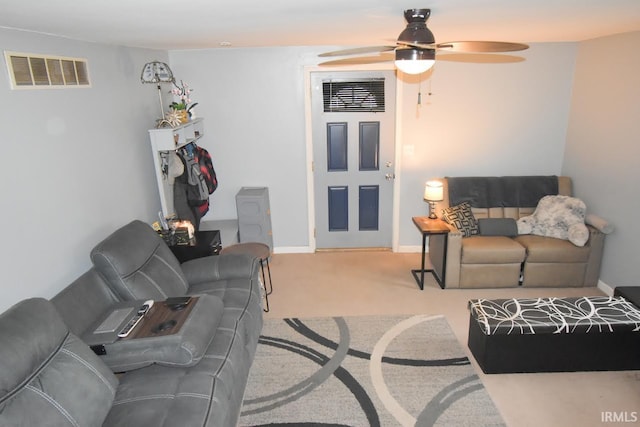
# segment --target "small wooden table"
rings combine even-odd
[[[421,269],[415,269],[411,271],[420,289],[424,290],[424,272],[430,272],[443,290],[445,285],[446,257],[448,239],[447,236],[450,230],[447,224],[443,221],[439,219],[431,219],[426,216],[412,217],[413,222],[422,234],[422,254]],[[444,251],[443,260],[442,277],[439,277],[435,269],[425,269],[426,238],[431,235],[444,235]]]

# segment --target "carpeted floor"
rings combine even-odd
[[[300,319],[266,319],[256,357],[251,369],[239,426],[285,425],[350,426],[472,426],[504,425],[503,421],[443,316],[418,315],[397,317],[372,316]]]

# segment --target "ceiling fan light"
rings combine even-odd
[[[429,70],[434,64],[435,60],[403,60],[399,61],[395,61],[396,67],[404,73],[409,74],[420,74],[425,72]]]
[[[395,64],[398,69],[407,74],[420,74],[429,70],[435,63],[435,50],[427,49],[396,49]]]

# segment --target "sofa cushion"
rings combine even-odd
[[[3,374],[0,378],[0,425],[49,426],[73,425],[82,426],[101,426],[112,405],[118,383],[117,378],[87,346],[68,330],[51,302],[41,298],[34,298],[20,302],[0,316],[0,369]]]
[[[104,280],[95,269],[90,269],[75,280],[54,297],[51,300],[64,322],[75,335],[82,336],[85,331],[97,321],[99,316],[119,301]]]
[[[512,239],[504,236],[472,236],[462,240],[462,249],[461,262],[464,264],[503,264],[520,263],[524,261],[525,255],[525,248]]]
[[[91,259],[95,267],[105,278],[108,284],[119,297],[125,300],[144,300],[148,299],[163,300],[172,296],[183,296],[189,287],[178,261],[161,237],[147,224],[137,220],[118,229],[95,247],[91,252]]]
[[[513,239],[526,248],[527,254],[527,263],[584,263],[588,261],[590,250],[588,246],[579,247],[566,240],[540,236],[532,235],[521,235]]]
[[[467,202],[462,203],[462,204],[443,209],[442,213],[442,217],[444,221],[454,226],[458,230],[463,233],[465,237],[476,235],[479,233],[478,225],[471,209],[471,205]]]
[[[173,368],[155,365],[154,365],[125,374],[122,378],[113,406],[102,426],[107,427],[151,426],[156,427],[197,426],[207,427],[236,426],[238,413],[235,405],[230,404],[229,390],[216,376],[209,373],[196,372],[189,368]],[[230,386],[240,388],[241,393],[244,387],[240,384]]]

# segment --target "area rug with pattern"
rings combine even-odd
[[[243,426],[503,426],[503,420],[443,316],[416,315],[412,316],[376,316],[293,319],[266,319],[249,377],[239,424]]]

